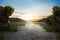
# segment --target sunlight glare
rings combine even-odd
[[[25,15],[21,18],[24,20],[31,20],[35,18],[31,15]]]

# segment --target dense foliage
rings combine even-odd
[[[8,19],[9,21],[9,16],[14,12],[14,8],[10,6],[4,6],[6,7],[0,6],[0,32],[1,30],[5,31],[3,30],[8,30],[9,28],[9,24]]]
[[[56,6],[54,6],[53,9],[53,14],[52,15],[48,17],[47,23],[51,25],[55,25],[54,26],[56,30],[56,31],[60,31],[60,7]]]

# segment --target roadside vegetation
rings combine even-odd
[[[40,25],[45,29],[46,29],[47,32],[55,32],[55,27],[52,26],[54,25],[50,25],[45,22],[33,22]]]
[[[50,25],[45,22],[33,22],[40,25],[45,29],[47,30],[45,31],[52,32],[59,32],[60,30],[57,30],[56,26],[54,25]]]
[[[50,25],[55,25],[52,27],[55,27],[56,32],[60,32],[60,7],[56,6],[54,6],[53,9],[53,14],[52,15],[48,17],[47,23]]]
[[[13,32],[17,32],[18,25],[20,28],[20,26],[24,26],[26,22],[11,22],[10,25],[10,31]]]
[[[8,31],[10,27],[10,23],[8,22],[9,20],[9,16],[11,16],[14,11],[14,8],[10,6],[4,6],[6,7],[0,6],[0,31]]]

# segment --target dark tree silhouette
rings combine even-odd
[[[56,6],[54,6],[53,9],[53,13],[55,16],[59,16],[60,18],[60,7]]]
[[[6,7],[0,6],[0,27],[1,25],[0,29],[2,30],[6,29],[6,31],[9,27],[9,22],[8,24],[9,16],[12,16],[10,15],[14,12],[14,8],[10,6],[4,6]]]
[[[5,13],[2,15],[5,17],[6,21],[6,23],[8,23],[9,17],[9,15],[10,17],[13,12],[14,12],[14,8],[10,6],[6,6],[4,7]]]
[[[53,25],[55,25],[53,26],[57,29],[56,30],[60,31],[60,7],[58,6],[54,6],[53,9],[53,14],[52,15],[48,17],[48,19],[47,23]]]

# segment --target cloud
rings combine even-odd
[[[52,8],[53,7],[46,5],[36,5],[34,6],[35,5],[31,6],[21,11],[25,13],[25,14],[37,16],[40,15],[40,16],[47,15],[51,15],[52,13],[51,14]]]

